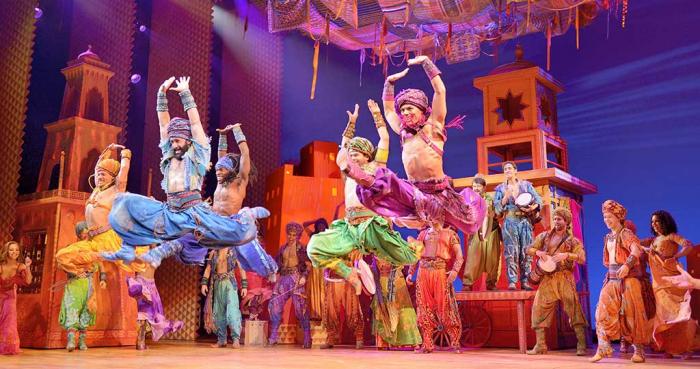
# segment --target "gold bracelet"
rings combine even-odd
[[[127,149],[123,149],[121,152],[121,158],[124,159],[130,160],[132,156],[132,154],[131,150]]]

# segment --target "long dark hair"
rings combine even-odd
[[[663,210],[658,210],[652,213],[652,220],[654,216],[656,216],[660,224],[663,235],[668,235],[673,233],[677,233],[677,225],[674,219],[671,214],[667,211]],[[656,236],[660,236],[654,230],[653,226],[651,226],[651,233]]]

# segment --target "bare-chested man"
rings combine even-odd
[[[434,223],[419,234],[418,241],[424,243],[424,252],[418,264],[411,266],[407,276],[407,283],[411,284],[411,278],[417,266],[419,267],[418,275],[416,279],[416,301],[417,323],[422,334],[423,344],[416,352],[429,353],[434,350],[433,334],[441,325],[448,336],[451,346],[456,353],[461,353],[461,322],[454,292],[453,284],[463,263],[463,256],[459,237],[454,230],[439,223]],[[447,266],[452,260],[452,268],[447,272]]]
[[[399,233],[391,229],[387,220],[365,207],[358,197],[356,189],[358,187],[354,177],[343,176],[344,180],[346,215],[345,219],[336,219],[327,230],[311,237],[306,251],[315,268],[328,268],[352,284],[357,295],[361,293],[361,282],[355,269],[346,265],[343,259],[350,254],[352,260],[370,252],[395,265],[414,264],[418,259],[421,251],[411,248],[401,237]],[[385,168],[388,157],[389,135],[378,105],[372,100],[368,100],[368,106],[373,116],[380,139],[376,150],[370,141],[365,138],[354,136],[355,126],[358,115],[359,105],[355,105],[354,114],[348,111],[349,121],[343,135],[341,146],[336,161],[341,168],[346,167],[348,163],[353,163],[354,167],[363,173],[373,173],[379,168]]]
[[[238,284],[236,280],[235,271],[238,264],[236,254],[237,248],[212,250],[201,283],[201,293],[207,297],[205,305],[205,327],[208,332],[216,331],[218,342],[211,347],[223,348],[227,346],[227,328],[229,329],[233,343],[233,348],[239,348],[242,320],[238,295]],[[248,285],[245,271],[238,265],[240,277],[241,297],[246,297]]]
[[[447,138],[445,120],[447,112],[446,97],[446,90],[438,69],[427,56],[419,56],[408,61],[409,66],[422,65],[432,84],[434,94],[431,108],[424,92],[416,89],[403,90],[394,99],[394,83],[408,73],[408,68],[387,78],[384,88],[383,96],[385,116],[393,131],[401,136],[403,164],[408,180],[399,179],[395,173],[385,167],[378,168],[374,173],[361,170],[355,163],[349,161],[341,169],[358,183],[357,193],[362,204],[380,215],[401,219],[402,224],[420,229],[436,222],[448,224],[468,234],[474,234],[481,224],[486,210],[484,200],[470,188],[466,188],[459,193],[454,190],[443,170],[443,149]],[[451,122],[447,127],[456,124]]]
[[[242,204],[245,198],[248,183],[256,179],[256,173],[250,157],[250,150],[240,124],[233,124],[219,130],[218,160],[215,166],[217,181],[212,208],[217,214],[235,219],[242,208]],[[202,264],[207,251],[206,247],[200,244],[197,237],[190,233],[176,240],[166,242],[142,256],[143,260],[154,266],[158,266],[164,258],[174,254],[182,262],[186,264]],[[236,251],[241,265],[245,270],[252,271],[263,276],[273,275],[277,270],[276,264],[271,256],[266,253],[260,242],[256,238],[249,243],[238,247]],[[228,132],[233,132],[241,154],[228,153],[228,145],[227,136]],[[269,212],[263,208],[255,208],[256,217],[269,217]],[[207,245],[211,247],[217,245]]]
[[[123,240],[122,249],[116,253],[102,253],[107,260],[124,260],[129,262],[135,259],[134,246],[156,244],[181,237],[188,233],[194,233],[199,243],[208,247],[226,247],[243,245],[255,239],[257,231],[255,220],[255,209],[246,209],[239,215],[225,217],[215,213],[209,205],[202,201],[201,189],[205,175],[210,166],[211,147],[202,125],[195,103],[189,88],[189,77],[181,77],[177,82],[177,87],[170,87],[175,80],[173,76],[162,84],[158,92],[157,110],[159,119],[162,157],[160,167],[164,177],[162,187],[167,195],[167,204],[137,194],[125,193],[115,198],[114,206],[109,216],[110,224]],[[168,111],[166,94],[169,89],[178,92],[189,119],[177,118],[170,119]]]
[[[121,248],[122,241],[109,225],[108,216],[115,197],[126,190],[131,156],[131,151],[118,144],[110,144],[101,155],[94,169],[95,187],[87,202],[85,209],[85,225],[87,232],[83,233],[85,238],[61,249],[56,254],[56,261],[59,268],[65,271],[68,275],[59,322],[67,331],[67,350],[72,351],[75,347],[75,332],[79,332],[79,346],[81,350],[87,349],[86,340],[86,329],[95,322],[95,311],[89,309],[94,304],[88,304],[88,296],[95,298],[90,282],[90,276],[97,270],[104,271],[99,267],[99,252],[114,252]],[[132,263],[129,267],[118,261],[118,266],[128,271],[142,271],[146,266],[142,263]],[[121,163],[111,158],[112,152],[121,149]],[[107,275],[100,272],[101,287],[104,288]]]

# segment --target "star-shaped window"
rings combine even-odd
[[[509,88],[506,98],[497,98],[499,107],[493,110],[493,112],[499,114],[501,119],[498,122],[507,121],[511,127],[515,120],[524,120],[523,109],[528,107],[529,105],[521,103],[523,93],[514,96]]]

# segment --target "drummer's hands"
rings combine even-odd
[[[566,253],[556,253],[553,257],[553,261],[558,262],[566,260],[568,258],[568,254]]]
[[[535,252],[536,256],[537,256],[541,258],[545,258],[547,255],[546,251],[538,250]]]
[[[626,265],[622,265],[619,269],[617,274],[618,278],[625,278],[629,273],[629,267]]]
[[[451,284],[452,283],[456,280],[457,276],[457,272],[455,271],[449,271],[447,275],[447,282]]]

